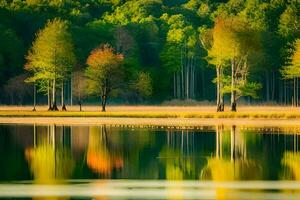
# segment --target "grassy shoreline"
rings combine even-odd
[[[192,118],[201,119],[274,119],[293,119],[300,120],[300,108],[285,107],[277,106],[240,106],[238,112],[232,112],[228,111],[224,112],[216,112],[214,106],[110,106],[107,112],[100,112],[99,107],[93,106],[86,106],[83,112],[80,112],[76,106],[68,107],[68,111],[59,111],[55,112],[47,111],[47,107],[37,107],[37,111],[33,112],[31,107],[27,106],[0,106],[0,117],[21,117],[25,118],[30,117],[54,117],[52,118],[59,117],[69,118],[73,117],[84,118],[90,118],[94,117],[99,118],[167,118],[194,119]],[[229,108],[225,109],[229,111]]]
[[[0,111],[0,117],[92,117],[126,118],[189,118],[212,119],[300,119],[300,111],[254,111],[228,112],[224,112],[220,113],[208,111],[144,111],[126,111],[96,112],[90,111],[82,112],[70,111],[62,112],[34,111]]]

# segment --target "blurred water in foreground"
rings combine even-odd
[[[146,129],[120,128],[104,126],[56,126],[52,124],[47,126],[27,125],[0,125],[0,199],[7,199],[118,199],[246,199],[300,199],[300,158],[298,132],[287,129],[258,128],[254,129],[234,126],[230,127],[218,126],[187,130]]]

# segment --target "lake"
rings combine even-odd
[[[45,125],[33,125],[1,124],[0,129],[0,195],[1,199],[107,199],[232,199],[300,199],[300,163],[299,140],[298,132],[288,129],[272,128],[251,128],[235,126],[209,126],[192,129],[181,129],[116,127],[100,125],[90,126],[57,126],[53,124]]]

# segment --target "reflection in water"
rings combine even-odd
[[[34,143],[34,147],[28,148],[25,149],[25,154],[30,166],[30,168],[34,177],[34,181],[37,183],[54,183],[59,180],[60,181],[68,179],[71,177],[74,164],[70,150],[67,144],[68,144],[70,133],[65,127],[60,127],[60,131],[56,129],[58,128],[53,125],[52,126],[48,126],[41,129],[37,129],[34,125],[34,132],[33,137]],[[39,132],[37,135],[37,130]]]
[[[159,157],[161,161],[166,167],[166,180],[182,180],[194,177],[195,175],[195,167],[194,146],[194,132],[186,131],[167,131],[167,142],[164,146],[160,152]]]
[[[0,130],[0,181],[4,183],[13,180],[32,180],[34,184],[68,184],[77,180],[93,180],[93,188],[98,189],[103,188],[107,183],[100,180],[105,179],[164,180],[172,181],[177,180],[176,184],[164,184],[167,199],[183,199],[186,191],[186,183],[182,180],[211,181],[222,183],[230,181],[261,180],[293,180],[300,181],[300,152],[298,152],[298,136],[285,133],[270,133],[262,131],[247,131],[235,126],[230,127],[216,126],[214,131],[174,130],[160,130],[115,128],[104,126],[75,126],[71,127],[50,125],[46,126],[15,126],[1,125]],[[217,199],[226,199],[239,198],[232,188],[220,185],[211,189]],[[256,189],[251,192],[262,192],[262,190]]]
[[[107,178],[109,178],[111,174],[114,169],[120,169],[123,167],[124,163],[123,159],[121,155],[119,155],[118,151],[111,145],[108,139],[108,135],[107,131],[106,126],[101,126],[99,127],[90,127],[89,132],[89,141],[87,153],[87,164],[92,170],[93,171],[102,175]]]
[[[206,180],[221,181],[253,180],[261,180],[261,171],[258,163],[250,159],[247,159],[247,135],[245,134],[235,126],[231,126],[230,133],[225,133],[224,127],[220,126],[216,126],[216,151],[215,155],[207,159],[207,164],[201,171],[200,175],[200,179]],[[233,190],[225,189],[227,188],[217,187],[216,190],[216,199],[224,199],[239,198],[233,195]]]

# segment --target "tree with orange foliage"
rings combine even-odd
[[[102,112],[106,112],[106,105],[108,96],[112,93],[112,91],[116,90],[122,86],[123,82],[124,71],[123,64],[124,56],[121,54],[116,54],[113,48],[109,44],[105,44],[93,50],[87,60],[88,67],[85,72],[88,79],[88,93],[98,96],[101,96]]]

